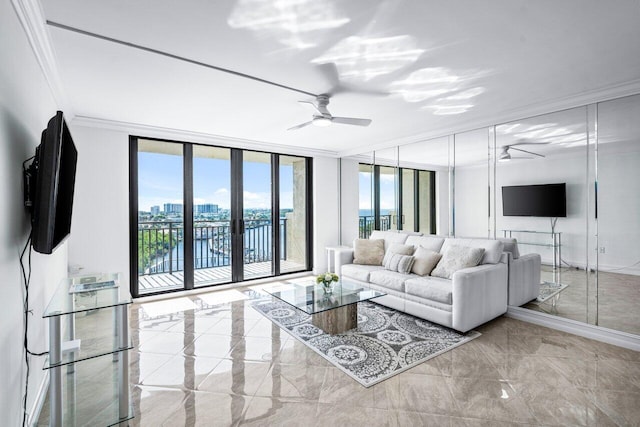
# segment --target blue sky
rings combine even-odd
[[[139,209],[147,211],[156,204],[162,208],[164,203],[182,203],[183,189],[183,157],[174,155],[144,152],[138,152],[138,183]],[[228,209],[230,205],[230,162],[226,160],[206,158],[194,158],[194,204],[212,203],[218,204],[220,208]],[[271,205],[271,190],[270,165],[265,163],[244,162],[244,199],[245,209],[259,208],[268,209]],[[293,208],[293,174],[292,167],[284,165],[280,167],[281,208]]]

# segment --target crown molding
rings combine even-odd
[[[163,127],[119,121],[77,115],[70,121],[70,125],[91,128],[96,128],[120,132],[141,137],[164,139],[213,145],[219,145],[231,148],[239,148],[252,150],[313,157],[323,157],[338,158],[338,153],[334,151],[308,148],[231,137],[220,135]]]
[[[45,24],[46,20],[39,0],[12,0],[13,7],[22,26],[54,99],[59,108],[63,110],[67,118],[74,118],[74,113],[70,101],[64,90],[58,69],[54,51],[51,41],[50,34]]]
[[[542,102],[538,102],[490,116],[488,115],[472,121],[466,121],[458,127],[454,126],[448,126],[402,138],[393,139],[366,147],[355,148],[339,152],[340,157],[352,156],[383,149],[415,143],[424,142],[432,139],[439,138],[501,124],[565,110],[632,95],[640,94],[640,78],[635,80],[586,91],[576,94]]]

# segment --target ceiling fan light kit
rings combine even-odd
[[[326,94],[323,94],[316,97],[316,101],[315,103],[308,101],[299,101],[299,103],[312,106],[316,110],[317,114],[314,114],[311,121],[290,128],[287,130],[297,130],[312,124],[319,127],[325,127],[329,126],[333,123],[361,126],[367,126],[371,123],[370,119],[343,117],[333,117],[327,108],[329,102],[330,96]]]

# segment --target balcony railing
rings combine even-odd
[[[359,216],[359,237],[363,239],[369,238],[371,234],[375,229],[375,216]],[[392,220],[392,215],[380,215],[380,230],[383,231],[389,230],[391,228]]]
[[[171,273],[184,270],[184,231],[183,222],[173,221],[155,221],[151,222],[139,222],[138,231],[138,275],[162,273]],[[229,221],[215,221],[199,220],[194,222],[193,238],[194,242],[194,269],[201,269],[230,266],[231,262],[231,229]],[[272,220],[245,220],[244,247],[244,264],[272,261]],[[280,245],[281,259],[285,260],[287,256],[287,220],[282,217],[279,221]]]

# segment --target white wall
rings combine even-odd
[[[0,3],[0,98],[0,276],[2,280],[0,287],[0,300],[3,304],[0,314],[0,346],[1,352],[0,375],[0,424],[4,426],[16,426],[22,423],[22,399],[26,371],[24,363],[23,338],[23,312],[22,307],[24,295],[19,263],[19,254],[29,235],[29,218],[23,206],[22,162],[33,155],[40,140],[40,134],[56,111],[57,106],[11,3],[6,1]],[[30,306],[33,310],[29,326],[29,343],[31,351],[40,352],[48,350],[48,329],[42,313],[55,288],[66,273],[67,243],[63,243],[53,255],[34,254],[32,258],[32,275],[30,291]],[[37,392],[45,378],[42,357],[31,357],[31,365],[27,411],[32,412]]]
[[[72,230],[69,245],[69,265],[81,268],[83,273],[112,272],[122,272],[123,286],[129,286],[129,195],[128,134],[116,131],[71,125],[78,152],[78,165],[77,169]]]
[[[604,146],[599,149],[598,164],[598,182],[599,186],[598,207],[598,245],[605,252],[598,255],[598,263],[600,270],[615,270],[619,273],[623,273],[640,275],[640,141],[636,141],[637,152],[612,153]]]
[[[339,240],[339,221],[338,172],[338,159],[334,158],[320,157],[314,157],[313,168],[313,194],[314,214],[313,218],[314,228],[313,232],[314,260],[314,273],[319,274],[327,271],[327,257],[325,249],[328,246],[334,246],[338,244]]]
[[[488,198],[487,165],[482,166],[462,167],[456,168],[455,175],[455,235],[459,237],[489,237],[488,216],[488,210],[489,202]]]
[[[355,159],[342,158],[341,162],[342,168],[341,177],[342,181],[341,186],[341,226],[342,230],[341,241],[343,245],[351,246],[353,241],[359,237],[359,161]]]
[[[450,205],[450,197],[449,174],[448,170],[442,170],[440,171],[436,171],[436,205],[437,213],[436,222],[436,234],[443,236],[449,235],[451,218]]]

